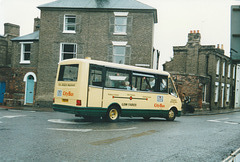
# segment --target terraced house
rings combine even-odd
[[[18,67],[19,71],[15,70],[12,75],[22,86],[17,93],[23,95],[24,104],[34,104],[42,106],[50,106],[52,102],[54,85],[56,74],[57,66],[60,61],[65,59],[90,57],[93,59],[107,61],[122,64],[134,65],[152,67],[153,57],[153,34],[154,24],[157,23],[157,10],[154,8],[134,0],[60,0],[38,6],[41,11],[41,19],[35,19],[35,32],[25,36],[19,37],[13,39],[13,47],[14,51],[12,59],[13,67]]]
[[[219,44],[216,49],[215,45],[201,45],[201,34],[197,31],[191,31],[188,35],[188,43],[184,46],[173,46],[174,56],[172,60],[164,64],[164,70],[169,71],[173,76],[179,93],[181,96],[184,92],[186,95],[191,97],[191,101],[190,105],[197,109],[215,109],[234,108],[234,100],[236,72],[236,64],[231,61],[230,57],[226,56],[223,49]]]

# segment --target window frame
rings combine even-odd
[[[228,77],[230,80],[231,74],[231,64],[229,62],[228,67]]]
[[[227,84],[226,98],[226,102],[229,103],[230,99],[230,89],[231,85],[229,84]]]
[[[225,77],[226,67],[226,65],[225,60],[222,64],[222,77]]]
[[[233,80],[235,80],[236,70],[236,65],[233,65]]]
[[[76,22],[77,18],[76,20],[76,15],[70,14],[65,14],[64,17],[63,29],[63,33],[76,33]],[[68,24],[67,21],[68,18],[73,18],[74,16],[75,20],[75,23],[73,23],[71,24],[72,23]],[[74,30],[69,30],[66,28],[70,26],[70,25],[74,26]]]
[[[218,103],[219,95],[219,82],[215,82],[215,87],[214,91],[215,95],[214,98],[215,96],[214,101],[216,103]]]
[[[60,55],[59,62],[64,60],[68,60],[67,59],[63,59],[65,54],[71,54],[70,52],[66,52],[62,51],[64,50],[63,46],[64,48],[64,45],[73,45],[75,50],[75,52],[74,50],[72,54],[75,55],[76,57],[72,57],[74,58],[77,58],[77,49],[77,44],[75,43],[60,43]]]
[[[220,70],[220,59],[217,60],[216,69],[216,75],[219,76]]]
[[[126,52],[127,48],[126,50],[127,46],[127,43],[129,42],[121,42],[113,41],[112,44],[113,44],[112,49],[113,47],[112,52],[112,62],[115,63],[116,63],[121,64],[117,62],[114,61],[116,57],[124,57],[124,59],[123,63],[120,63],[122,64],[125,64],[126,60]],[[113,52],[116,50],[114,49],[118,47],[124,47],[124,54],[117,54]]]
[[[202,89],[202,102],[205,103],[207,102],[206,98],[207,92],[207,85],[205,84],[203,84]]]
[[[114,17],[115,15],[114,20],[114,30],[113,34],[116,35],[127,35],[128,21],[128,12],[114,12]],[[117,24],[117,20],[116,19],[118,18],[125,18],[126,24]],[[120,31],[120,32],[115,29],[119,26],[124,27],[125,31]]]
[[[20,64],[30,64],[32,47],[33,42],[20,42],[21,46],[20,62]],[[25,50],[24,52],[25,46],[26,45],[29,44],[30,46],[30,51],[26,52]],[[30,55],[29,60],[25,60],[24,57],[26,56],[23,56],[27,53]]]

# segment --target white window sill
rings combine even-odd
[[[30,61],[21,61],[20,64],[30,64]]]
[[[127,35],[127,33],[113,33],[113,35]]]
[[[71,34],[75,34],[77,32],[75,31],[63,31],[63,33]]]

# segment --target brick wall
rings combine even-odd
[[[8,44],[6,40],[2,38],[0,38],[0,68],[2,66],[6,66],[7,52],[7,48]]]
[[[196,109],[205,109],[209,108],[209,100],[207,100],[205,104],[205,101],[204,103],[202,102],[203,98],[202,92],[203,86],[205,83],[207,87],[208,90],[210,86],[210,78],[201,76],[184,74],[171,73],[171,74],[174,79],[175,84],[178,91],[178,93],[182,99],[183,93],[187,94],[186,95],[186,96],[190,96],[191,100],[191,101],[190,105],[194,107]],[[206,93],[209,94],[209,92]],[[208,95],[207,98],[209,98]]]
[[[224,55],[224,49],[217,48],[213,45],[206,45],[202,46],[200,43],[200,33],[189,32],[188,37],[188,41],[186,46],[179,46],[173,47],[174,51],[174,57],[171,61],[164,64],[164,70],[171,72],[169,73],[178,74],[176,77],[177,78],[176,83],[179,89],[180,94],[185,92],[187,95],[191,95],[192,100],[192,104],[196,107],[203,108],[211,107],[212,109],[225,108],[229,108],[233,107],[233,97],[234,82],[232,74],[233,69],[233,65],[230,60],[228,56]],[[207,101],[202,103],[202,85],[207,84]],[[218,96],[218,100],[219,101],[215,102],[215,85],[216,81],[219,85]],[[227,85],[230,86],[230,101],[226,102],[227,94]],[[218,60],[220,60],[219,75],[216,75],[216,66]],[[228,67],[229,63],[231,66],[231,75],[232,76],[228,77]],[[224,97],[223,95],[224,102],[222,99],[222,92],[221,85],[223,84],[225,85],[224,90]],[[223,70],[222,66],[225,61],[225,74],[223,77]]]

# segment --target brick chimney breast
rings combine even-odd
[[[4,35],[7,36],[5,35],[10,35],[14,37],[18,37],[20,34],[20,26],[18,25],[13,24],[9,23],[5,23],[4,26]]]
[[[38,18],[34,18],[34,32],[40,30],[40,18],[36,17]]]
[[[188,35],[188,40],[187,45],[193,46],[198,45],[200,45],[201,35],[199,32],[199,30],[195,31],[194,29],[194,31],[190,31],[190,33]]]

